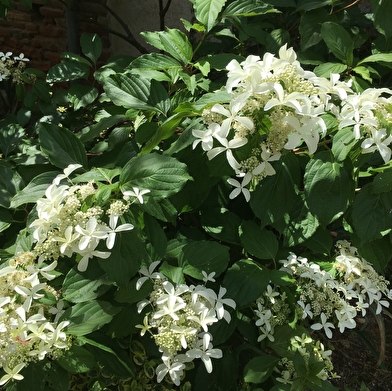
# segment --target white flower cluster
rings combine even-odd
[[[124,200],[112,200],[106,212],[102,207],[91,202],[91,198],[97,191],[95,184],[91,182],[81,185],[60,184],[61,180],[67,177],[81,165],[71,165],[64,170],[64,174],[59,175],[48,188],[45,193],[45,197],[36,201],[36,209],[38,218],[31,223],[30,227],[34,228],[33,236],[36,243],[34,250],[43,260],[57,259],[61,256],[71,257],[73,254],[77,254],[78,266],[78,271],[86,271],[90,258],[95,257],[106,259],[110,256],[110,251],[98,251],[97,247],[101,240],[105,240],[107,249],[112,249],[115,242],[116,233],[134,229],[133,225],[128,223],[117,226],[118,220],[128,209],[130,205],[129,196],[133,196],[142,203],[142,197],[148,190],[139,191],[135,187],[133,192],[124,192]],[[103,220],[108,216],[108,224]]]
[[[70,347],[70,342],[63,329],[70,323],[66,321],[58,322],[62,312],[62,302],[58,300],[56,291],[44,281],[55,278],[54,270],[57,264],[56,260],[49,265],[37,261],[37,256],[31,252],[19,254],[20,255],[9,261],[8,265],[0,269],[0,367],[4,373],[0,380],[0,387],[12,379],[23,380],[23,375],[19,372],[30,363],[49,357],[55,358],[60,356],[62,352]],[[46,297],[45,303],[51,302],[54,304],[49,306],[40,300]]]
[[[144,318],[144,324],[136,326],[141,329],[142,336],[148,331],[153,337],[162,355],[162,363],[156,369],[157,381],[161,382],[168,374],[175,385],[179,385],[187,363],[197,359],[202,359],[207,372],[211,373],[213,368],[211,358],[222,358],[222,350],[213,348],[212,337],[208,327],[224,318],[229,324],[231,316],[224,306],[237,307],[233,299],[223,298],[226,292],[226,288],[220,287],[218,294],[204,285],[190,285],[182,284],[174,285],[162,274],[153,270],[158,266],[159,260],[151,264],[148,270],[145,266],[140,269],[142,276],[137,282],[136,288],[140,289],[141,285],[148,279],[154,280],[154,287],[148,300],[141,301],[138,305],[139,314],[146,306],[150,305],[152,309]],[[205,285],[209,281],[215,282],[213,278],[215,272],[208,275],[203,271]]]
[[[338,377],[333,371],[333,365],[330,357],[332,353],[331,349],[326,351],[324,346],[320,341],[316,341],[306,334],[302,334],[302,336],[296,336],[290,340],[290,346],[288,349],[289,356],[293,356],[295,352],[299,352],[301,355],[307,367],[312,365],[311,361],[319,363],[323,363],[323,368],[315,375],[322,380],[326,380]],[[298,376],[297,372],[295,368],[294,361],[284,356],[279,362],[278,366],[274,370],[280,374],[276,378],[277,381],[284,384],[292,384]]]
[[[341,333],[346,329],[352,329],[356,327],[355,317],[359,314],[365,316],[370,305],[374,306],[376,314],[381,313],[383,307],[390,307],[387,299],[392,300],[392,290],[388,290],[388,281],[377,273],[369,263],[358,255],[357,250],[346,241],[339,241],[338,246],[340,251],[331,273],[321,269],[317,263],[311,263],[305,258],[298,257],[291,253],[287,260],[282,261],[283,269],[295,277],[299,292],[298,309],[300,318],[307,319],[311,322],[311,330],[323,330],[328,339],[332,337],[332,329],[338,328]]]
[[[21,75],[25,67],[25,63],[29,61],[29,59],[25,57],[23,53],[18,56],[13,56],[11,51],[6,53],[0,52],[0,83],[2,80],[6,80],[12,77],[13,82],[18,83],[22,82]]]
[[[209,110],[204,110],[203,117],[208,130],[193,130],[194,141],[193,148],[200,144],[210,160],[224,152],[228,163],[232,167],[238,178],[242,178],[242,183],[232,178],[228,182],[235,187],[229,198],[234,198],[242,193],[248,202],[251,190],[262,178],[276,174],[271,162],[279,160],[283,150],[292,150],[305,144],[309,154],[314,154],[317,150],[320,137],[325,135],[327,128],[321,115],[328,113],[336,118],[339,129],[352,127],[355,140],[364,139],[361,145],[363,154],[378,151],[386,164],[391,159],[391,150],[388,145],[392,142],[392,137],[378,118],[382,118],[387,123],[392,124],[392,117],[388,109],[392,103],[392,91],[386,88],[378,89],[368,89],[361,93],[354,93],[349,83],[339,81],[340,75],[331,73],[330,79],[318,77],[313,73],[302,68],[293,49],[284,46],[279,51],[279,58],[268,52],[262,58],[250,55],[241,63],[234,59],[227,65],[228,75],[226,89],[231,95],[231,102],[227,105],[216,104]],[[249,143],[253,146],[249,156],[239,162],[232,151]]]

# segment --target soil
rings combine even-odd
[[[337,331],[333,336],[331,343],[331,347],[333,351],[332,358],[335,371],[340,377],[331,382],[342,391],[392,391],[392,315],[388,313],[377,319],[375,316],[370,315],[368,319],[360,319],[355,330],[341,334]],[[383,342],[381,337],[383,331],[385,334],[385,338]]]

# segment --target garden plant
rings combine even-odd
[[[103,44],[97,35],[82,34],[80,42],[82,54],[62,53],[62,61],[45,73],[28,67],[28,60],[20,53],[0,52],[0,93],[4,118],[0,120],[0,228],[1,232],[0,305],[0,386],[9,391],[33,391],[102,390],[193,390],[198,391],[283,390],[337,390],[329,342],[334,335],[359,329],[358,318],[376,317],[383,336],[382,317],[388,317],[392,291],[389,280],[392,249],[392,132],[391,45],[392,29],[388,19],[392,5],[384,1],[295,0],[273,1],[243,0],[192,0],[196,21],[183,21],[185,33],[175,28],[141,33],[152,52],[134,58],[116,57],[103,64],[99,60]],[[379,366],[383,365],[385,353],[381,347]]]

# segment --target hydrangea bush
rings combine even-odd
[[[196,45],[179,29],[142,33],[146,41],[160,51],[133,59],[117,58],[101,67],[97,66],[102,46],[97,35],[81,37],[82,56],[64,53],[63,60],[21,92],[18,111],[1,120],[0,225],[2,240],[0,279],[0,385],[6,390],[21,391],[33,383],[36,390],[235,390],[334,390],[333,381],[338,376],[329,342],[341,333],[360,329],[360,318],[387,315],[392,293],[386,274],[390,263],[392,215],[391,137],[392,89],[370,84],[369,75],[381,74],[392,54],[380,51],[355,60],[348,31],[331,19],[320,25],[302,17],[301,25],[308,23],[323,38],[325,58],[315,59],[305,50],[310,43],[302,34],[303,47],[296,50],[271,31],[266,41],[277,50],[256,50],[244,35],[255,17],[257,23],[280,11],[266,2],[192,0],[197,23],[183,22],[186,28],[202,35]],[[227,40],[242,42],[241,53],[228,50]],[[380,62],[367,75],[362,64]],[[213,54],[218,39],[226,52]],[[254,53],[242,53],[247,44]],[[83,78],[85,83],[66,83]]]

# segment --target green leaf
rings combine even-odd
[[[90,72],[90,66],[82,62],[78,62],[71,60],[65,59],[59,64],[57,64],[50,68],[47,74],[46,79],[47,83],[66,82],[79,79],[87,79]]]
[[[125,286],[129,281],[138,271],[140,267],[141,261],[147,258],[147,255],[144,244],[138,235],[136,229],[131,231],[127,231],[116,234],[116,240],[110,256],[106,259],[100,260],[100,265],[110,279],[116,282],[118,286]]]
[[[280,12],[270,5],[260,0],[236,0],[227,6],[222,13],[222,18],[227,17],[248,17],[267,14],[268,13],[276,13]]]
[[[387,235],[383,238],[379,239],[368,242],[363,245],[359,245],[358,248],[359,254],[367,261],[372,264],[375,270],[383,276],[387,267],[391,260],[392,248],[392,244],[390,240],[390,235]]]
[[[372,55],[371,55],[359,61],[358,64],[359,65],[363,63],[374,62],[380,62],[391,63],[392,61],[392,53],[377,53]]]
[[[244,221],[241,225],[242,232],[240,238],[243,245],[246,251],[255,256],[261,259],[275,259],[278,249],[279,244],[277,239],[273,232],[261,227],[253,221]]]
[[[133,68],[144,69],[163,70],[172,69],[179,69],[183,66],[175,59],[171,57],[164,54],[158,53],[151,53],[147,54],[144,54],[136,58],[129,66]]]
[[[207,32],[213,28],[217,21],[218,16],[227,0],[191,0],[194,6],[194,10],[196,19],[202,24],[206,27]]]
[[[17,171],[16,171],[3,160],[0,160],[0,206],[5,208],[9,208],[13,197],[14,197],[23,185],[23,181]]]
[[[390,20],[390,16],[392,13],[392,2],[384,0],[383,1],[377,0],[371,0],[372,8],[374,15],[374,24],[378,31],[380,31],[388,40],[392,35],[392,25]]]
[[[134,187],[140,188],[138,190],[147,189],[151,190],[151,196],[156,200],[166,198],[178,192],[190,178],[187,172],[187,168],[185,164],[172,157],[155,153],[138,156],[130,160],[123,169],[120,175],[120,184],[122,191],[130,190]]]
[[[68,92],[67,97],[74,106],[75,111],[87,106],[93,103],[98,96],[99,95],[98,91],[95,87],[91,86],[87,86],[79,84],[74,84],[76,85],[72,85]]]
[[[329,5],[333,4],[335,0],[298,0],[297,5],[297,10],[301,10],[308,11],[319,8]]]
[[[382,193],[392,192],[392,168],[390,168],[378,174],[374,177],[373,184],[373,192],[377,194]]]
[[[254,358],[245,366],[244,371],[244,381],[248,383],[263,383],[271,374],[278,363],[280,358],[273,356],[265,355],[261,355]]]
[[[129,356],[124,349],[120,347],[116,340],[112,339],[101,333],[96,332],[87,338],[85,337],[80,337],[79,339],[87,344],[85,345],[103,367],[110,373],[121,378],[135,378],[135,370],[134,365]]]
[[[0,130],[1,128],[0,137],[0,152],[6,157],[16,149],[21,141],[24,134],[24,130],[22,126],[14,123],[5,123],[5,121],[0,121]]]
[[[94,356],[87,350],[84,347],[72,344],[70,349],[64,351],[64,352],[56,361],[59,365],[70,373],[81,373],[88,372],[96,366],[96,360]]]
[[[256,216],[261,220],[261,224],[265,226],[278,220],[294,206],[296,194],[295,189],[296,185],[293,179],[298,173],[299,167],[295,157],[290,154],[286,154],[275,166],[276,174],[263,179],[252,194],[250,205]]]
[[[343,163],[335,162],[331,153],[327,152],[319,152],[309,162],[306,167],[304,178],[304,182],[306,201],[312,214],[316,216],[321,223],[325,225],[335,220],[344,213],[353,197],[354,191],[353,169],[349,160],[344,161]]]
[[[144,214],[144,221],[145,225],[144,230],[148,239],[151,244],[153,252],[157,260],[163,258],[166,252],[167,244],[167,239],[165,233],[163,229],[160,225],[154,218],[147,214]]]
[[[78,336],[86,335],[100,328],[111,321],[113,317],[121,308],[114,308],[110,302],[92,300],[90,301],[76,304],[65,311],[61,317],[60,321],[67,320],[71,322],[67,328],[67,334]]]
[[[299,26],[299,30],[301,39],[301,50],[304,51],[317,44],[322,40],[320,29],[321,24],[331,18],[331,16],[326,8],[321,8],[313,11],[306,12],[302,15]]]
[[[112,74],[107,77],[99,78],[108,97],[117,105],[122,106],[128,109],[151,110],[165,114],[170,107],[170,101],[167,92],[163,86],[155,80],[148,80],[138,75],[128,72],[121,74]]]
[[[102,131],[112,127],[117,124],[129,118],[125,115],[121,114],[111,115],[105,118],[100,119],[97,123],[84,127],[80,136],[80,141],[85,142],[90,140],[98,136]]]
[[[340,74],[344,72],[347,68],[347,65],[339,63],[335,63],[327,62],[319,65],[315,67],[314,71],[317,76],[329,78],[331,74],[331,73]]]
[[[324,22],[321,27],[321,33],[324,40],[326,44],[332,53],[345,64],[349,66],[353,65],[353,57],[354,41],[351,37],[349,33],[340,25],[334,22]]]
[[[64,280],[62,291],[64,299],[73,303],[86,302],[97,298],[106,292],[110,288],[112,283],[103,271],[98,268],[90,268],[85,272],[81,273],[76,268],[72,268],[67,274]]]
[[[362,187],[354,199],[352,210],[352,219],[354,231],[363,243],[378,239],[382,237],[381,233],[387,230],[390,230],[392,226],[392,192],[383,193],[375,193],[372,182]]]
[[[240,260],[233,265],[227,272],[223,281],[223,285],[227,290],[227,297],[233,298],[237,304],[237,308],[244,307],[254,301],[259,297],[260,297],[265,290],[270,280],[268,271],[267,269],[263,269],[254,262],[250,260]]]
[[[207,208],[202,211],[201,219],[201,223],[204,229],[208,234],[217,239],[228,243],[232,243],[239,244],[239,235],[238,230],[241,223],[241,219],[239,216],[228,210],[220,208]]]
[[[346,158],[357,142],[354,136],[353,132],[351,128],[343,128],[338,131],[333,137],[332,152],[337,162],[343,162]]]
[[[13,217],[9,212],[8,210],[0,207],[0,232],[2,232],[11,226],[11,225],[14,221]]]
[[[46,123],[40,123],[38,128],[40,145],[42,150],[48,157],[50,162],[57,167],[64,169],[70,164],[80,164],[85,167],[87,167],[87,156],[83,145],[76,135],[66,128],[57,126],[57,125]]]
[[[319,227],[312,236],[303,243],[307,247],[315,253],[324,254],[330,255],[333,244],[333,238],[331,232],[321,227]]]
[[[160,50],[162,50],[168,53],[183,64],[187,66],[192,59],[193,55],[193,51],[192,46],[188,38],[184,33],[177,29],[166,28],[166,31],[150,32],[142,32],[141,35],[146,41],[148,43],[154,46]]]
[[[91,34],[83,33],[80,39],[81,49],[84,55],[90,59],[95,65],[102,52],[102,42],[98,35],[96,34]]]
[[[182,249],[182,251],[179,257],[179,265],[184,269],[184,273],[196,278],[202,279],[201,271],[204,271],[208,273],[215,272],[218,277],[227,267],[229,260],[229,247],[220,244],[216,242],[208,241],[195,241],[185,245]]]

